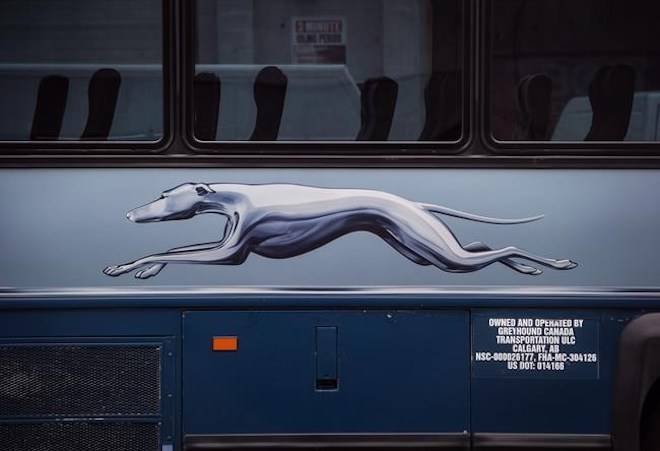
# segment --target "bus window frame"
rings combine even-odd
[[[174,139],[175,122],[174,118],[175,104],[174,86],[176,71],[176,55],[175,12],[174,7],[176,0],[161,0],[162,16],[162,64],[163,86],[163,136],[154,141],[130,140],[43,140],[38,141],[28,140],[0,140],[0,157],[24,155],[38,156],[69,155],[73,156],[90,155],[99,155],[104,156],[116,154],[126,154],[135,155],[157,153],[164,151],[171,145]]]
[[[164,41],[166,50],[163,54],[166,124],[162,142],[128,142],[58,141],[54,142],[40,141],[0,142],[0,169],[57,168],[360,168],[489,169],[660,169],[660,155],[656,143],[644,142],[645,152],[631,152],[630,143],[609,143],[606,150],[598,143],[590,143],[594,147],[585,153],[584,142],[569,148],[561,142],[549,147],[546,142],[513,142],[509,145],[501,145],[488,139],[489,100],[488,96],[488,36],[489,28],[488,0],[466,0],[464,53],[465,61],[465,142],[451,152],[427,151],[423,153],[392,142],[398,152],[390,154],[364,152],[368,146],[349,153],[346,146],[331,142],[324,143],[335,148],[335,153],[290,152],[290,147],[280,142],[276,143],[277,153],[260,143],[238,142],[234,152],[207,151],[197,152],[186,136],[187,96],[185,83],[180,83],[190,58],[189,50],[191,31],[185,20],[190,9],[185,7],[186,0],[164,0]],[[557,146],[565,146],[558,152]]]
[[[481,123],[480,132],[480,138],[486,148],[494,154],[513,156],[533,156],[540,157],[547,156],[551,157],[562,156],[606,157],[611,156],[631,156],[635,157],[656,156],[660,153],[660,141],[547,141],[501,140],[496,138],[491,131],[491,121],[492,101],[490,93],[491,57],[492,49],[491,42],[492,30],[491,13],[497,0],[480,0],[479,25],[481,36],[479,40],[479,60],[481,68],[478,75],[479,83],[479,91],[483,100],[479,110]]]
[[[463,92],[461,137],[455,141],[299,141],[201,141],[194,136],[192,83],[195,72],[196,38],[196,0],[183,1],[182,12],[182,22],[183,49],[181,62],[182,76],[181,86],[183,101],[181,109],[182,122],[181,126],[182,138],[187,148],[194,154],[227,158],[258,155],[262,157],[287,157],[297,159],[327,157],[427,157],[435,155],[457,155],[466,151],[473,138],[474,125],[472,119],[474,115],[473,90],[474,67],[473,62],[474,9],[472,0],[462,0],[463,26],[461,36],[462,75],[461,79]]]

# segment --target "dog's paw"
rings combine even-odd
[[[541,274],[544,272],[540,269],[529,265],[520,265],[520,266],[518,270],[522,273],[524,274],[536,276]]]
[[[577,267],[578,263],[575,262],[570,260],[561,260],[557,261],[558,269],[569,270]]]
[[[114,265],[106,267],[103,271],[103,273],[109,276],[116,277],[120,275],[124,274],[128,272],[132,269],[129,265]]]
[[[135,278],[142,279],[147,279],[155,276],[167,265],[158,263],[159,264],[154,264],[147,267],[136,272]]]

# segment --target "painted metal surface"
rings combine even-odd
[[[476,432],[505,433],[557,433],[598,434],[609,433],[611,425],[613,374],[616,363],[618,338],[624,326],[635,316],[631,311],[585,310],[537,310],[486,309],[473,311],[472,335],[490,334],[481,320],[485,318],[505,318],[588,319],[596,322],[597,345],[585,334],[578,333],[579,342],[574,346],[563,346],[561,351],[569,353],[587,349],[598,354],[598,371],[594,373],[591,365],[587,363],[578,363],[566,371],[539,370],[525,371],[513,371],[508,375],[504,375],[499,371],[483,371],[482,364],[476,361],[474,353],[479,345],[478,340],[473,341],[472,381],[471,386],[472,430]]]
[[[610,432],[612,375],[619,333],[625,322],[645,309],[660,308],[660,290],[654,258],[660,248],[660,204],[651,201],[648,193],[660,190],[658,171],[403,170],[130,169],[111,170],[0,170],[0,309],[0,336],[10,339],[92,337],[171,337],[183,350],[175,353],[177,385],[173,391],[174,426],[193,433],[282,432],[433,432],[605,434]],[[230,180],[240,184],[297,184],[384,191],[400,198],[431,202],[494,216],[519,217],[543,211],[545,220],[517,226],[496,226],[442,216],[448,230],[460,244],[484,240],[495,249],[515,244],[543,255],[569,256],[581,265],[570,271],[548,271],[539,277],[528,277],[502,265],[490,265],[474,272],[449,274],[424,265],[413,265],[375,236],[357,230],[309,252],[276,261],[254,255],[238,266],[186,265],[166,269],[161,277],[144,280],[105,277],[100,271],[106,264],[182,243],[216,240],[227,223],[216,215],[201,215],[192,220],[137,226],[125,220],[126,208],[152,197],[154,187],[178,185],[189,180]],[[510,377],[474,372],[471,334],[481,327],[469,315],[500,313],[505,307],[508,316],[526,316],[530,310],[546,309],[545,316],[580,316],[597,329],[598,372],[586,371],[577,377]],[[239,335],[239,351],[213,354],[210,349],[211,336]],[[317,350],[317,327],[337,328],[337,366],[333,368],[331,338]],[[320,372],[329,379],[337,372],[337,390],[318,382]],[[180,430],[174,443],[178,447],[183,436]]]
[[[620,331],[642,311],[590,309],[533,309],[534,302],[524,303],[528,308],[467,309],[425,308],[423,303],[402,297],[392,300],[392,306],[415,303],[417,310],[372,306],[356,309],[356,304],[367,305],[366,299],[352,294],[341,310],[308,309],[325,303],[310,295],[303,303],[288,298],[288,310],[272,311],[263,301],[261,311],[247,310],[257,308],[254,299],[246,299],[242,311],[229,311],[222,297],[209,300],[205,310],[187,311],[175,305],[187,302],[181,297],[168,308],[159,307],[159,302],[135,304],[135,308],[126,308],[127,304],[96,304],[87,299],[69,299],[70,308],[54,311],[45,305],[38,310],[1,310],[0,314],[0,337],[5,343],[37,339],[41,342],[108,341],[152,340],[160,336],[172,344],[172,363],[167,363],[172,379],[164,391],[174,431],[180,426],[187,433],[402,432],[608,434],[610,430],[612,380]],[[503,377],[499,374],[475,374],[475,334],[481,333],[478,318],[588,318],[598,326],[598,374],[585,377]],[[213,336],[237,336],[240,344],[236,352],[214,353],[210,347]],[[336,368],[332,337],[318,342],[318,328],[336,329]],[[336,376],[337,389],[326,390],[316,384],[320,375]],[[328,298],[325,305],[340,305],[337,298]],[[179,444],[184,432],[178,432],[174,443]]]
[[[291,311],[265,312],[185,312],[183,329],[184,337],[183,426],[185,434],[242,433],[381,432],[462,432],[468,430],[469,338],[469,319],[466,311],[392,311],[318,312]],[[325,390],[317,388],[317,327],[337,327],[337,390]],[[239,351],[230,353],[212,353],[209,341],[213,335],[237,335],[240,341]]]
[[[660,246],[660,203],[649,201],[649,193],[660,191],[660,178],[655,171],[631,170],[587,170],[545,171],[519,170],[415,170],[249,169],[212,169],[36,170],[2,170],[0,174],[0,199],[3,213],[0,219],[0,286],[21,288],[90,287],[121,287],[137,284],[152,286],[248,286],[329,287],[364,286],[390,287],[487,286],[658,287],[655,256]],[[173,248],[184,239],[194,242],[213,241],[225,225],[216,215],[201,215],[192,220],[135,226],[124,218],[128,206],[140,204],[153,196],[154,187],[177,185],[188,180],[231,180],[241,184],[290,183],[387,191],[403,198],[433,202],[493,216],[520,217],[543,211],[545,220],[518,226],[495,226],[443,217],[460,242],[484,241],[494,248],[515,245],[542,255],[567,256],[581,264],[572,271],[548,271],[539,277],[528,277],[501,265],[491,265],[477,272],[450,275],[431,267],[412,265],[379,239],[363,232],[351,233],[315,251],[293,258],[278,261],[252,256],[240,266],[181,265],[174,270],[166,269],[167,276],[141,281],[130,278],[108,278],[99,271],[109,263],[124,261],[128,255],[145,255],[154,250]]]

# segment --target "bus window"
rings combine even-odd
[[[456,142],[462,137],[463,95],[463,2],[459,0],[322,0],[311,2],[292,0],[258,0],[247,2],[228,0],[198,0],[196,13],[195,68],[192,78],[192,129],[197,141],[419,141]]]
[[[658,44],[658,18],[660,14],[660,3],[654,0],[633,0],[626,2],[618,0],[494,0],[490,2],[490,49],[488,91],[490,98],[489,126],[492,138],[499,141],[611,142],[632,141],[658,141],[660,101],[660,50]]]
[[[85,0],[3,0],[0,4],[0,71],[0,141],[79,141],[157,141],[163,137],[164,124],[163,101],[163,13],[161,0]]]

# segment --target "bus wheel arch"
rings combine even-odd
[[[614,451],[640,451],[642,425],[642,420],[649,421],[649,416],[656,413],[650,408],[654,406],[660,408],[660,313],[649,313],[636,318],[625,327],[622,333],[619,345],[613,395],[612,438]],[[657,417],[660,421],[660,411]]]
[[[642,451],[651,450],[656,450],[660,444],[660,380],[656,380],[645,397],[642,407],[639,429],[640,437],[640,448]]]

